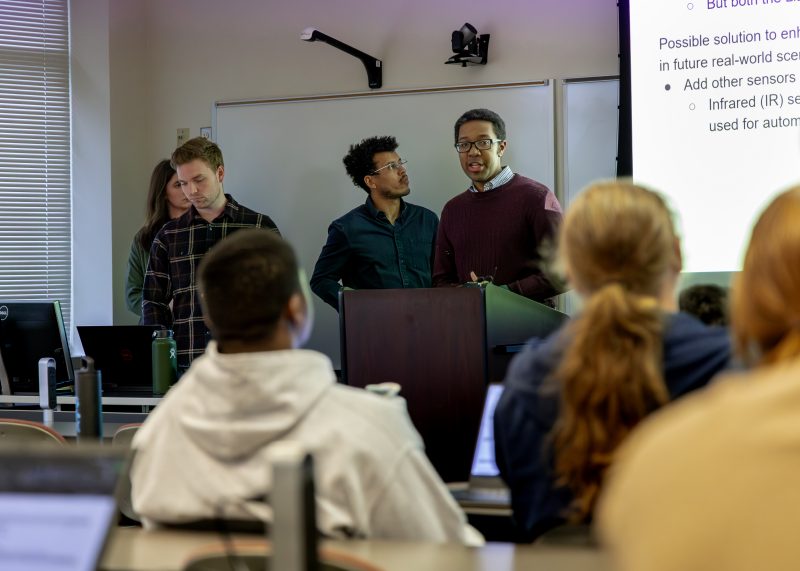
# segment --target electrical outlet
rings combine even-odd
[[[184,143],[189,140],[190,136],[190,128],[177,128],[177,146],[180,147]]]
[[[201,127],[200,130],[200,136],[205,138],[208,139],[212,139],[212,128],[210,127]]]

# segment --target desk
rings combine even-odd
[[[145,396],[102,396],[102,404],[105,406],[130,406],[153,407],[157,405],[161,401],[162,397]],[[39,405],[39,397],[35,395],[0,395],[0,405],[7,404],[20,404]],[[62,395],[56,397],[57,406],[68,405],[74,406],[77,398],[73,395]]]
[[[137,412],[122,412],[103,410],[103,433],[105,437],[111,437],[121,425],[132,423],[142,423],[146,418],[149,410],[160,402],[161,397],[118,397],[102,396],[102,403],[104,407],[119,406],[138,408]],[[35,409],[21,409],[2,406],[15,404],[32,405],[38,405],[38,396],[0,395],[0,417],[43,422],[43,411]],[[68,438],[76,436],[75,411],[54,410],[53,415],[53,429]],[[59,408],[64,405],[75,407],[75,395],[57,397],[57,404]]]
[[[383,541],[326,541],[321,545],[363,558],[387,571],[429,570],[444,571],[454,570],[487,571],[527,571],[539,569],[549,571],[611,571],[612,567],[602,551],[588,548],[490,543],[481,548],[470,548],[449,544],[442,544]],[[179,570],[189,554],[207,544],[218,542],[221,538],[215,533],[163,530],[150,532],[137,528],[117,528],[111,537],[100,568],[105,571],[160,571]],[[254,538],[239,535],[235,538]]]

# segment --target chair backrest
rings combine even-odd
[[[233,568],[249,571],[266,571],[270,568],[271,545],[265,540],[235,540],[227,543],[220,542],[213,543],[202,547],[190,555],[183,567],[183,571],[228,571]],[[320,552],[319,571],[382,571],[382,569],[356,556],[333,549],[323,548]],[[232,567],[232,561],[236,561],[240,566]]]
[[[119,488],[118,506],[120,511],[129,521],[122,520],[120,524],[126,524],[135,525],[141,521],[140,517],[133,508],[132,503],[130,474],[126,473],[122,477]],[[112,446],[126,448],[130,448],[132,440],[136,432],[142,425],[141,423],[129,423],[121,426],[116,430],[112,438]]]
[[[136,432],[142,425],[141,423],[129,423],[121,426],[116,430],[112,438],[112,445],[117,446],[130,447],[133,438]]]
[[[18,419],[4,418],[0,418],[0,442],[13,443],[45,443],[57,445],[66,445],[67,443],[63,436],[51,428],[39,422]]]

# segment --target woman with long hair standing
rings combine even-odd
[[[142,290],[151,246],[156,234],[166,222],[185,213],[190,204],[179,185],[176,172],[168,160],[161,160],[155,167],[152,173],[147,198],[147,209],[145,225],[136,233],[131,246],[126,279],[126,302],[129,310],[141,317],[142,313]]]
[[[691,316],[677,312],[675,290],[682,264],[679,240],[674,229],[671,213],[660,195],[630,183],[612,181],[590,185],[568,208],[559,238],[559,257],[569,281],[585,301],[581,313],[548,339],[531,341],[510,365],[494,418],[497,462],[502,476],[511,490],[514,515],[522,539],[531,540],[564,522],[590,521],[594,506],[615,449],[644,417],[671,400],[703,385],[729,362],[730,342],[723,328],[708,328]]]

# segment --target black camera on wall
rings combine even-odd
[[[448,59],[444,64],[461,64],[463,68],[469,65],[486,65],[488,56],[489,34],[478,35],[476,28],[469,23],[465,23],[460,29],[452,32],[451,39],[451,45],[452,51],[456,54]]]

